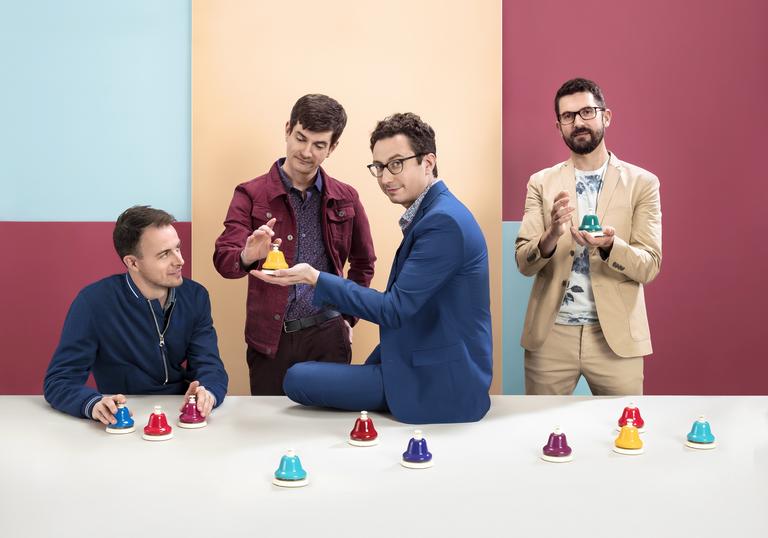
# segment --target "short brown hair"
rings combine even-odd
[[[161,227],[173,224],[177,221],[172,215],[165,211],[147,206],[140,206],[136,205],[126,210],[118,217],[113,233],[113,241],[115,249],[121,259],[128,255],[134,255],[139,256],[137,249],[143,231],[150,226]]]
[[[307,94],[300,98],[294,105],[291,111],[289,123],[289,131],[292,131],[296,124],[300,123],[304,128],[314,132],[321,132],[332,131],[331,146],[337,143],[346,125],[347,119],[345,111],[341,104],[332,98],[321,94]]]
[[[436,154],[435,133],[431,126],[421,120],[417,114],[409,113],[396,113],[378,122],[370,138],[370,147],[372,151],[375,143],[382,139],[391,138],[398,134],[402,134],[407,137],[412,150],[418,155],[430,153]],[[437,165],[433,169],[433,176],[438,177]],[[417,163],[422,163],[422,157],[417,157]]]
[[[601,89],[594,81],[583,78],[575,78],[565,82],[558,90],[556,94],[554,103],[557,120],[560,120],[559,100],[565,96],[585,92],[591,93],[594,97],[596,103],[601,107],[605,107],[605,100]]]

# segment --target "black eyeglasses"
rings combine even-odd
[[[408,157],[392,159],[385,164],[377,163],[368,164],[367,167],[372,175],[377,178],[382,177],[385,167],[391,174],[395,175],[403,171],[403,163],[407,160],[424,156],[427,153],[420,153]]]
[[[577,114],[584,120],[588,120],[593,119],[597,116],[597,110],[605,111],[605,107],[585,107],[575,112],[568,111],[560,114],[559,119],[560,124],[570,124],[574,122]]]

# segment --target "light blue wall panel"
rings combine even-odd
[[[502,338],[503,358],[503,369],[502,390],[503,394],[524,394],[524,365],[523,350],[520,345],[520,337],[522,332],[527,304],[533,282],[533,278],[524,277],[517,269],[514,253],[514,245],[520,225],[519,221],[503,222],[503,334]],[[573,394],[589,395],[591,392],[582,376]]]
[[[134,203],[146,203],[169,210],[181,221],[190,221],[190,31],[191,9],[189,0],[80,0],[63,2],[56,0],[0,1],[0,220],[37,221],[113,221],[119,212]]]

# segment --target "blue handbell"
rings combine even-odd
[[[414,430],[414,437],[410,439],[406,452],[403,453],[401,463],[403,466],[411,468],[423,468],[432,466],[432,455],[428,450],[426,440],[423,438],[421,430]]]
[[[107,426],[106,431],[110,433],[130,433],[135,430],[133,417],[132,418],[128,409],[124,403],[117,403],[117,411],[115,415],[116,423]]]

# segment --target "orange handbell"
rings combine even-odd
[[[632,419],[628,419],[626,425],[622,427],[618,437],[615,441],[614,451],[618,453],[627,455],[642,454],[643,452],[643,443],[640,437],[638,429],[634,425]]]
[[[273,243],[272,248],[268,254],[264,263],[262,266],[262,272],[269,274],[273,274],[275,270],[284,269],[290,268],[285,259],[283,252],[279,250],[279,243]]]

